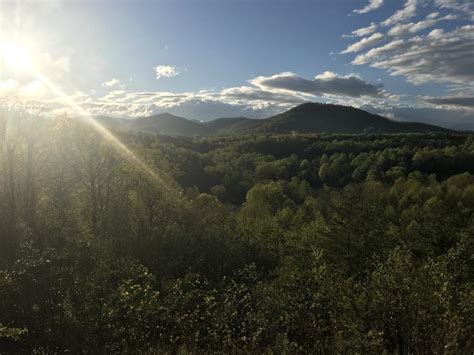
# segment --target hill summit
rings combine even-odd
[[[316,103],[304,103],[282,113],[265,119],[252,119],[241,117],[221,118],[206,122],[201,122],[165,113],[128,120],[123,120],[112,125],[116,128],[122,128],[143,133],[180,136],[201,136],[235,134],[268,133],[338,133],[357,134],[380,133],[412,133],[435,132],[447,132],[451,130],[437,126],[415,122],[399,122],[353,107],[340,105]],[[110,118],[100,118],[107,125],[111,125]]]
[[[288,132],[311,133],[327,132],[332,133],[403,133],[418,132],[441,131],[448,131],[446,129],[436,126],[413,122],[398,122],[386,118],[354,107],[330,104],[310,103],[304,103],[278,115],[266,119],[258,129],[259,131],[264,132],[283,133]]]

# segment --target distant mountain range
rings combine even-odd
[[[434,132],[447,132],[451,130],[437,126],[414,122],[399,122],[353,107],[329,104],[309,103],[304,103],[285,112],[265,119],[251,119],[243,117],[220,118],[209,122],[201,122],[180,117],[165,113],[146,117],[131,119],[118,119],[107,117],[98,117],[99,121],[105,125],[116,129],[133,131],[156,135],[191,136],[204,136],[234,134],[267,133],[320,133],[324,132],[356,134],[365,133],[411,133]]]

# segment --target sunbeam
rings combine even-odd
[[[161,178],[144,162],[106,128],[94,119],[89,113],[76,103],[67,95],[51,80],[37,68],[31,54],[26,47],[19,42],[5,42],[0,44],[0,60],[12,69],[18,72],[27,73],[31,74],[55,95],[62,100],[64,104],[71,108],[76,115],[90,125],[120,152],[123,157],[154,180],[161,182]]]
[[[274,1],[142,0],[0,0],[0,353],[256,353],[472,353],[474,308],[474,79],[474,0],[282,0]]]
[[[121,153],[124,158],[145,173],[154,180],[158,182],[162,182],[161,177],[154,171],[124,144],[106,128],[98,122],[81,107],[77,104],[56,85],[49,79],[38,71],[34,71],[33,74],[50,90],[57,96],[63,100],[65,104],[71,108],[79,117],[89,124],[110,143]]]

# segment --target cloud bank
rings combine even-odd
[[[374,48],[363,54],[358,55],[351,63],[357,65],[368,64],[373,67],[387,70],[393,75],[401,75],[411,82],[417,84],[429,82],[450,83],[469,83],[474,81],[474,25],[466,25],[449,32],[437,28],[424,36],[418,36],[406,40],[402,39],[392,41],[380,47]]]
[[[368,83],[359,77],[353,74],[343,76],[327,71],[322,74],[318,75],[312,80],[305,79],[292,72],[286,72],[267,77],[261,76],[251,80],[250,83],[262,89],[279,89],[289,91],[319,95],[325,94],[354,97],[370,96],[375,97],[380,97],[385,96],[381,86]]]
[[[426,99],[426,102],[436,105],[448,106],[452,106],[466,108],[470,108],[474,109],[474,97],[441,97],[439,98],[432,98]]]

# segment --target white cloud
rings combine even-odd
[[[429,38],[436,39],[441,39],[445,34],[444,30],[442,29],[433,29],[428,35]]]
[[[346,78],[348,77],[342,76],[330,71],[324,71],[324,72],[315,76],[315,79],[322,80],[329,80],[334,79],[339,77]]]
[[[383,34],[377,32],[368,37],[363,38],[357,42],[349,46],[343,51],[341,52],[342,54],[358,52],[372,46],[380,41],[384,38]]]
[[[240,87],[233,87],[224,89],[219,92],[218,96],[220,99],[224,99],[229,103],[245,104],[247,102],[260,103],[271,102],[277,105],[286,105],[300,103],[311,99],[313,96],[305,93],[296,91],[292,92],[283,91],[269,87],[247,86],[242,86]]]
[[[157,80],[158,79],[165,77],[167,78],[174,77],[180,74],[180,73],[176,67],[168,65],[159,65],[154,68],[155,70]]]
[[[298,104],[309,101],[321,101],[360,106],[368,100],[386,100],[387,96],[381,86],[368,83],[355,74],[341,75],[327,71],[317,75],[312,79],[305,79],[293,73],[282,73],[266,77],[260,76],[249,80],[249,84],[244,86],[230,87],[219,90],[202,90],[195,92],[184,92],[180,93],[166,92],[133,92],[117,87],[117,79],[106,82],[111,89],[100,97],[95,94],[79,92],[69,96],[69,99],[93,116],[137,117],[160,112],[168,112],[194,119],[207,120],[224,116],[244,116],[258,118],[269,116],[286,110]],[[0,84],[0,89],[7,89],[15,95],[20,92],[31,107],[37,107],[49,115],[66,114],[73,114],[66,101],[53,95],[46,97],[32,94],[42,92],[42,87],[36,83],[30,83],[26,92],[17,82],[9,81]],[[30,96],[26,97],[27,90]]]
[[[469,18],[469,19],[474,21],[474,2],[471,0],[435,0],[435,5],[442,9],[445,9],[454,11],[465,17]]]
[[[395,12],[394,14],[384,21],[382,23],[383,26],[390,26],[395,24],[401,22],[405,21],[415,16],[416,14],[417,7],[419,0],[406,0],[406,1],[403,8]]]
[[[383,5],[384,0],[369,0],[369,2],[365,7],[361,9],[356,9],[352,11],[355,13],[360,14],[364,14],[370,12],[379,8]]]
[[[377,29],[378,25],[372,22],[369,26],[361,28],[358,29],[351,32],[351,33],[353,35],[349,36],[346,35],[342,37],[349,37],[354,36],[361,37],[366,36],[372,33]]]
[[[360,97],[364,96],[379,97],[383,97],[385,94],[380,85],[376,85],[366,82],[356,75],[352,74],[345,76],[338,75],[331,72],[327,71],[322,74],[318,75],[312,80],[305,79],[292,72],[286,72],[267,77],[260,76],[250,80],[250,83],[263,90],[284,90],[290,92],[294,92],[305,93],[315,95],[332,95],[352,97]]]
[[[110,80],[102,83],[102,86],[109,89],[116,88],[118,88],[123,89],[125,86],[119,79],[113,78]]]
[[[366,53],[357,56],[352,63],[356,65],[368,64],[376,68],[386,69],[393,75],[400,75],[405,77],[411,82],[417,84],[428,82],[451,83],[474,83],[474,25],[465,25],[450,32],[446,32],[440,29],[436,29],[424,36],[418,36],[405,40],[401,39],[395,40],[383,46],[371,49]]]
[[[451,14],[436,19],[437,14],[433,13],[428,15],[426,19],[415,23],[398,24],[393,27],[388,31],[387,35],[392,36],[402,36],[408,34],[413,34],[433,26],[439,22],[447,20],[453,20],[457,17]]]
[[[282,112],[303,102],[312,101],[321,101],[357,107],[401,121],[416,121],[441,125],[449,128],[460,129],[474,129],[472,111],[461,109],[456,109],[452,106],[438,103],[434,104],[429,103],[427,98],[409,98],[405,103],[388,99],[378,99],[374,100],[367,98],[330,95],[320,98],[291,91],[277,90],[270,87],[247,86],[226,88],[221,91],[207,91],[176,93],[166,92],[129,92],[122,90],[118,90],[100,98],[93,100],[83,94],[74,95],[74,100],[91,114],[97,116],[101,115],[121,117],[141,117],[163,112],[168,112],[176,115],[205,121],[221,117],[232,117],[241,116],[253,118],[264,118]],[[330,80],[339,77],[336,73],[326,72],[319,75],[320,80]],[[65,108],[60,106],[56,102],[54,113],[59,114],[65,114]],[[423,99],[426,103],[423,107]]]

